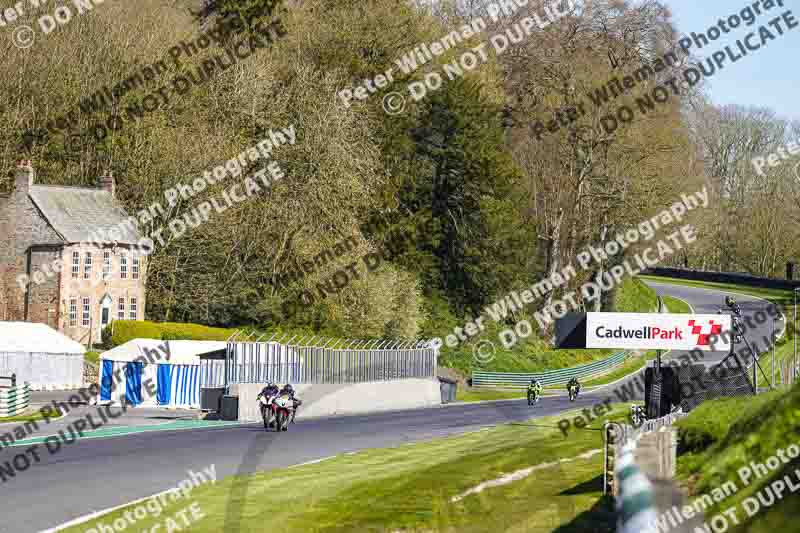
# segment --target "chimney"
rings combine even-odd
[[[34,182],[35,173],[32,167],[30,160],[20,160],[18,163],[15,178],[15,190],[19,192],[27,192],[33,184]]]
[[[99,182],[101,188],[111,194],[112,198],[115,197],[115,180],[111,171],[108,171],[107,173],[100,177]]]

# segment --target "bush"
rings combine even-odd
[[[112,348],[138,338],[165,340],[196,340],[225,341],[235,333],[236,329],[216,328],[196,324],[176,323],[159,323],[147,321],[115,321],[111,341]]]

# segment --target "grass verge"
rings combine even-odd
[[[680,455],[678,462],[678,476],[689,486],[692,495],[709,494],[716,488],[729,481],[738,489],[730,496],[717,502],[705,515],[707,522],[717,514],[732,509],[740,521],[739,525],[728,531],[762,533],[777,531],[797,531],[797,522],[800,517],[800,508],[797,504],[799,494],[785,492],[783,498],[750,517],[743,506],[743,500],[753,497],[774,481],[790,475],[797,482],[795,471],[800,468],[800,456],[785,464],[779,461],[779,466],[759,479],[741,480],[737,471],[753,462],[763,464],[780,449],[785,449],[791,444],[800,445],[800,384],[790,390],[783,389],[754,397],[749,396],[704,402],[685,419],[678,422]]]
[[[692,313],[692,310],[688,303],[681,299],[671,296],[666,295],[661,298],[670,313],[684,313],[688,314]]]
[[[39,421],[44,419],[44,415],[38,410],[33,412],[26,414],[9,417],[0,417],[0,423],[19,422]]]
[[[456,396],[456,400],[465,402],[497,400],[526,398],[526,391],[522,389],[513,390],[499,389],[487,389],[467,387],[459,387]]]
[[[192,532],[216,532],[224,529],[229,504],[241,507],[240,531],[262,531],[265,523],[283,532],[418,531],[457,532],[613,532],[616,519],[608,499],[602,499],[602,452],[582,458],[577,456],[601,448],[600,419],[585,430],[572,432],[565,440],[556,426],[559,417],[548,417],[524,423],[508,424],[459,436],[385,449],[371,449],[317,463],[252,475],[244,493],[236,490],[243,478],[232,477],[193,489],[189,499],[172,504],[158,517],[148,516],[136,522],[136,531],[148,530],[188,505],[193,499],[207,517],[191,525]],[[488,488],[454,503],[453,497],[510,473],[562,459],[570,460],[543,467],[513,482]],[[81,531],[123,516],[130,506],[65,531]],[[617,408],[611,413],[614,419],[625,418],[627,406]]]

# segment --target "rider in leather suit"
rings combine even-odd
[[[295,392],[291,384],[287,384],[280,390],[280,395],[285,395],[289,397],[293,402],[293,408],[291,420],[291,424],[295,422],[295,418],[298,408],[302,403],[302,401],[295,397]]]

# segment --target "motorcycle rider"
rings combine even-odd
[[[268,400],[272,396],[279,394],[279,389],[277,385],[272,382],[268,382],[268,383],[262,390],[259,396],[265,396]]]
[[[581,392],[580,391],[581,387],[577,377],[572,377],[569,381],[567,385],[568,394],[572,388],[573,387],[575,387],[576,391],[576,395]]]
[[[530,381],[527,392],[529,400],[532,395],[535,400],[541,395],[542,391],[542,386],[540,382],[535,378]]]
[[[294,423],[298,407],[302,404],[301,400],[295,397],[295,392],[291,384],[288,383],[281,389],[280,394],[282,396],[287,396],[293,401],[293,405],[292,416],[290,422]]]

